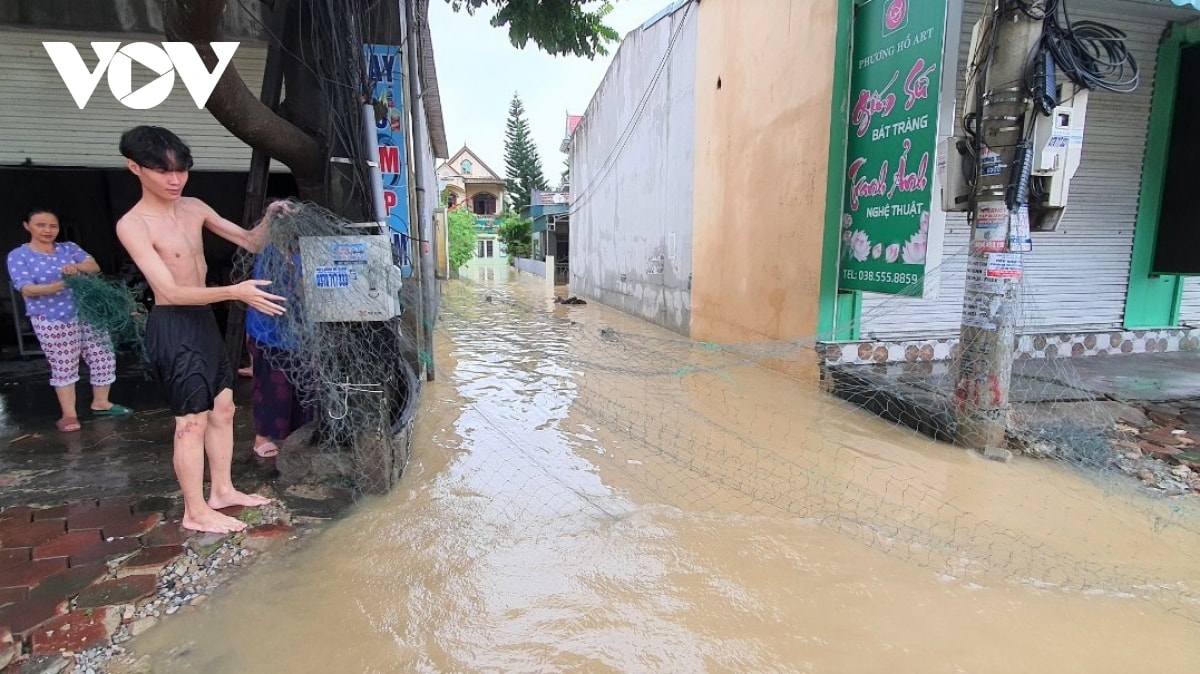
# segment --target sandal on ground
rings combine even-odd
[[[57,429],[61,432],[78,432],[82,428],[77,418],[73,418],[63,417],[55,422]]]
[[[255,447],[253,451],[260,458],[273,458],[278,456],[279,452],[278,447],[272,442],[267,442]]]
[[[133,410],[122,405],[114,404],[109,409],[103,410],[92,410],[93,416],[102,418],[109,417],[123,417],[133,414]]]

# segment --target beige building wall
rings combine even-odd
[[[813,337],[816,333],[821,269],[838,1],[824,0],[755,0],[754,12],[734,0],[707,0],[699,4],[697,67],[692,327],[691,336],[697,340],[728,343]]]

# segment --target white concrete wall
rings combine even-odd
[[[572,185],[570,291],[687,335],[690,330],[695,108],[696,6],[693,2],[646,28],[638,28],[627,35],[573,137],[570,160]]]
[[[514,258],[514,266],[520,271],[544,278],[546,278],[547,272],[547,262],[540,260],[536,260],[524,258]]]

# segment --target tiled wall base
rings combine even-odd
[[[1200,351],[1200,334],[1193,335],[1190,329],[1168,329],[1079,333],[1055,333],[1018,336],[1016,348],[1019,359],[1121,355],[1139,353],[1159,353],[1181,351]],[[817,350],[825,365],[919,362],[954,360],[958,354],[958,338],[950,338],[921,340],[827,343],[818,343]]]

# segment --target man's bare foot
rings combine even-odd
[[[224,493],[213,493],[208,500],[208,505],[217,510],[233,506],[258,507],[270,503],[271,499],[255,494],[246,494],[236,490],[232,490]]]
[[[182,527],[186,529],[201,532],[223,534],[237,532],[246,528],[246,524],[234,518],[227,516],[212,509],[206,508],[195,512],[185,512],[182,522]]]

